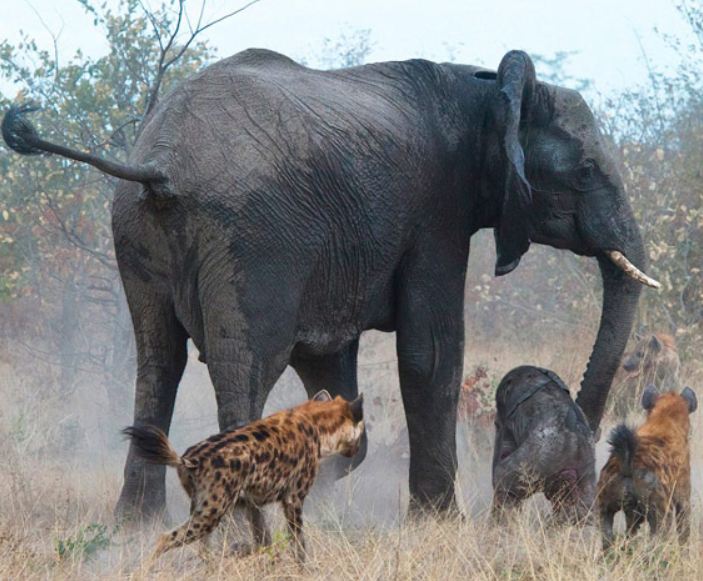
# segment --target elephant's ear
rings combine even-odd
[[[498,97],[494,112],[497,129],[500,134],[501,158],[503,165],[504,194],[500,220],[494,231],[496,242],[497,258],[495,272],[497,276],[507,274],[517,267],[521,257],[529,248],[528,218],[532,203],[531,189],[525,175],[524,151],[519,141],[519,126],[528,122],[535,97],[536,79],[533,62],[527,54],[521,51],[511,51],[502,59],[497,73]]]

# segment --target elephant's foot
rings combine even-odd
[[[122,490],[114,511],[115,518],[119,522],[129,522],[138,523],[148,521],[159,521],[168,522],[168,516],[166,508],[165,484],[163,470],[154,475],[153,465],[142,468],[128,469]]]
[[[162,522],[167,525],[171,522],[165,505],[165,499],[147,497],[135,498],[123,490],[114,509],[114,516],[117,522],[138,524],[148,522]]]
[[[426,492],[415,492],[411,490],[411,494],[408,509],[408,518],[415,520],[428,518],[455,519],[463,519],[464,515],[457,503],[453,486],[447,489],[434,490],[430,493]]]

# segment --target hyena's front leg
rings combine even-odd
[[[293,495],[282,502],[283,506],[284,514],[288,524],[289,531],[293,539],[295,547],[297,561],[302,565],[305,561],[305,543],[302,528],[303,525],[302,514],[303,499]]]
[[[271,546],[272,541],[271,534],[266,522],[265,517],[261,508],[250,502],[245,502],[247,515],[251,528],[256,548]]]

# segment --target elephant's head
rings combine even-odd
[[[594,431],[600,422],[610,385],[627,342],[642,283],[658,288],[658,283],[643,273],[645,258],[643,243],[615,163],[608,153],[594,116],[578,92],[537,81],[532,61],[524,52],[512,51],[504,57],[494,78],[495,89],[490,92],[490,135],[486,160],[487,185],[502,203],[495,228],[497,252],[496,275],[502,275],[514,270],[532,241],[598,258],[604,289],[602,316],[598,335],[577,401],[583,409]],[[474,76],[490,80],[491,74],[481,70]]]

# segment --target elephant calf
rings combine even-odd
[[[572,399],[568,388],[554,372],[531,366],[521,366],[510,371],[502,380],[496,392],[496,431],[493,461],[493,514],[498,517],[505,508],[514,507],[536,492],[543,492],[552,505],[556,516],[561,519],[580,520],[586,516],[594,500],[595,486],[595,454],[593,434],[581,409]]]

